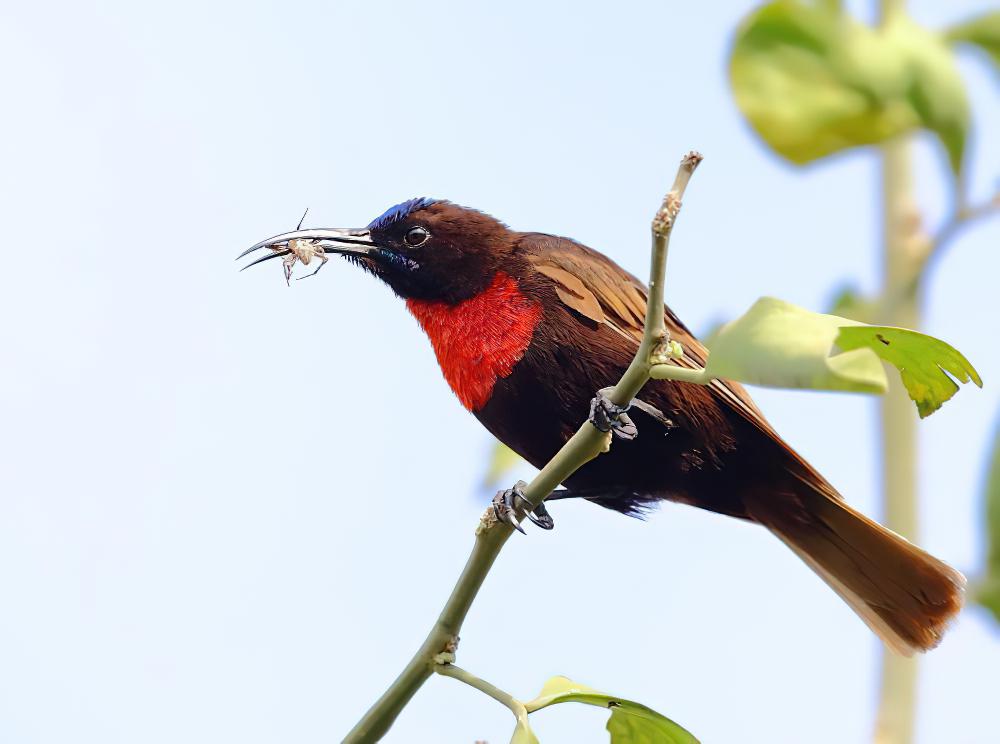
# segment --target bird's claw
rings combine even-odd
[[[511,488],[498,492],[492,501],[494,514],[497,519],[508,524],[522,534],[526,534],[520,523],[519,513],[526,517],[534,524],[540,528],[550,531],[554,526],[554,521],[542,503],[532,509],[522,490],[528,485],[523,481],[518,481]]]
[[[548,512],[544,504],[538,504],[533,510],[526,513],[527,518],[538,527],[545,530],[552,530],[554,527],[554,520]]]
[[[628,441],[634,440],[638,434],[637,428],[627,413],[631,405],[620,406],[612,402],[606,395],[605,389],[599,391],[591,401],[589,420],[598,430],[605,433],[610,432],[616,437]]]

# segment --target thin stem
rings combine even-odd
[[[921,267],[921,273],[925,273],[929,269],[929,264],[942,254],[945,248],[953,240],[967,227],[979,220],[1000,214],[1000,191],[991,198],[991,199],[972,206],[960,204],[951,218],[947,220],[930,242],[927,248],[927,254]]]
[[[698,384],[709,384],[713,378],[703,369],[696,369],[686,368],[668,364],[656,364],[650,367],[650,376],[652,379],[665,380],[672,380]]]
[[[509,708],[517,718],[526,716],[528,712],[524,704],[506,692],[463,669],[451,663],[436,665],[435,670],[438,674],[458,680],[480,691]]]
[[[664,198],[652,224],[652,246],[647,305],[643,338],[639,349],[625,373],[608,397],[617,405],[627,405],[638,393],[649,377],[649,359],[656,346],[665,340],[666,333],[664,313],[664,285],[665,269],[670,239],[675,221],[681,207],[681,201],[691,177],[703,158],[698,152],[690,152],[683,158],[672,188]]]
[[[917,329],[921,325],[918,280],[921,263],[920,236],[915,233],[919,222],[912,192],[912,167],[909,140],[903,139],[882,145],[883,242],[884,250],[882,322],[895,326]],[[910,540],[916,540],[918,529],[917,483],[916,479],[917,445],[916,419],[912,405],[901,386],[893,386],[880,402],[882,481],[886,526]],[[880,703],[874,739],[880,744],[908,744],[913,738],[916,697],[917,666],[915,660],[896,655],[883,649],[882,656]]]
[[[438,619],[420,648],[394,682],[347,735],[343,742],[374,742],[382,738],[405,706],[435,669],[434,658],[440,653],[457,645],[459,631],[475,597],[506,540],[511,536],[512,528],[505,529],[478,529],[472,552],[457,582]]]
[[[464,569],[436,623],[417,652],[394,682],[345,737],[344,744],[358,744],[377,741],[386,733],[405,706],[431,674],[441,666],[435,660],[440,653],[454,650],[458,642],[459,631],[472,604],[500,551],[513,532],[513,528],[493,515],[489,508],[477,527],[475,545]],[[663,286],[669,240],[689,179],[703,158],[700,154],[691,152],[682,159],[672,188],[665,198],[653,221],[652,255],[644,338],[631,364],[608,397],[619,406],[631,401],[650,378],[650,354],[665,338]],[[539,504],[568,477],[584,464],[608,449],[611,437],[586,421],[522,491],[533,508]]]

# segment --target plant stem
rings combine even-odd
[[[512,527],[494,517],[492,509],[488,509],[476,531],[475,545],[466,565],[437,621],[420,648],[394,682],[345,737],[344,744],[359,744],[378,741],[388,730],[408,702],[439,665],[438,655],[447,650],[454,651],[462,624],[477,594],[500,551],[513,532]],[[652,252],[648,299],[643,341],[631,364],[608,397],[619,406],[629,404],[649,378],[651,352],[665,337],[663,286],[669,240],[687,183],[703,157],[692,151],[682,159],[672,190],[666,196],[653,221]],[[576,432],[523,490],[524,497],[533,507],[538,505],[569,476],[585,463],[607,450],[611,436],[585,421]]]
[[[913,238],[918,229],[919,219],[913,195],[912,167],[909,138],[905,136],[881,146],[881,179],[883,210],[883,282],[881,296],[882,323],[918,330],[920,324],[918,282],[922,258]],[[916,540],[918,529],[917,485],[916,480],[917,446],[916,420],[911,406],[901,386],[892,386],[880,402],[882,482],[885,525],[910,540]],[[918,664],[915,659],[898,656],[882,647],[881,686],[875,733],[876,744],[909,744],[913,738]],[[906,15],[905,0],[880,0],[881,22],[883,27]]]
[[[438,664],[435,670],[438,674],[456,679],[479,690],[509,708],[518,720],[526,718],[528,711],[524,704],[505,691],[501,690],[488,682],[451,663]]]
[[[910,144],[906,137],[881,146],[883,215],[883,285],[880,323],[914,329],[920,328],[919,276],[922,249],[918,232],[919,219],[913,197]],[[880,402],[882,480],[885,525],[911,541],[916,541],[918,530],[917,483],[916,479],[917,447],[916,419],[912,405],[901,386],[892,386]],[[875,734],[877,744],[907,744],[913,740],[917,677],[917,662],[882,649],[880,702]]]
[[[694,369],[667,364],[656,364],[650,368],[650,377],[653,379],[663,379],[681,381],[689,383],[706,385],[710,383],[713,378],[707,374],[705,369]]]
[[[957,203],[954,214],[947,220],[936,234],[929,242],[925,259],[921,269],[921,274],[926,274],[931,264],[944,250],[951,241],[963,230],[972,224],[983,219],[1000,214],[1000,190],[988,200],[972,205],[962,202]]]
[[[420,648],[394,682],[368,711],[343,740],[345,744],[377,741],[383,737],[405,706],[434,670],[434,657],[456,643],[461,624],[467,614],[476,595],[504,543],[513,531],[510,527],[504,529],[478,530],[472,552],[442,612]]]

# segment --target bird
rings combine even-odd
[[[338,254],[386,284],[404,303],[429,338],[444,377],[458,399],[490,433],[535,467],[542,467],[576,431],[597,392],[617,382],[633,358],[642,337],[648,288],[604,254],[568,238],[545,233],[516,231],[484,212],[425,196],[394,205],[362,229],[299,229],[259,242],[240,256],[262,249],[271,251],[246,266],[290,255],[296,241],[308,241],[326,253]],[[640,435],[581,466],[550,499],[579,498],[626,515],[641,516],[665,499],[762,525],[790,548],[833,589],[892,650],[907,656],[934,648],[963,604],[965,580],[961,573],[850,506],[837,490],[778,435],[742,385],[724,379],[702,385],[672,380],[650,380],[628,414]],[[679,342],[684,354],[671,363],[696,369],[704,366],[708,351],[666,304],[663,311],[670,338]],[[546,527],[547,513],[533,515]]]

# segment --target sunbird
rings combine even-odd
[[[495,437],[540,469],[574,433],[589,410],[596,426],[621,414],[594,393],[616,383],[632,360],[642,337],[648,295],[645,285],[606,256],[571,239],[538,232],[517,232],[490,215],[443,200],[417,198],[395,205],[362,229],[299,229],[262,241],[241,255],[263,248],[271,252],[249,264],[291,255],[303,240],[324,253],[339,254],[384,282],[404,302],[428,336],[447,383],[461,402]],[[965,580],[961,573],[849,506],[835,488],[778,436],[741,384],[721,379],[706,385],[651,379],[625,418],[641,435],[612,445],[609,452],[581,466],[550,499],[580,498],[624,514],[641,515],[662,499],[679,502],[763,525],[809,565],[893,651],[908,655],[935,647],[963,602]],[[667,306],[663,308],[670,337],[680,343],[684,355],[671,363],[696,369],[705,366],[707,350]],[[551,527],[551,519],[543,508],[528,516],[544,527]]]

